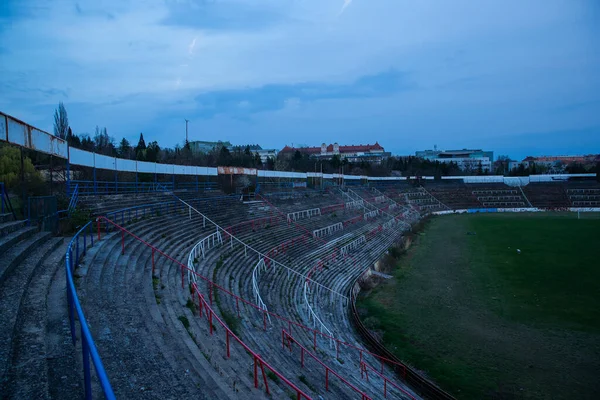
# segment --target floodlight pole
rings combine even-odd
[[[185,119],[186,125],[186,144],[188,141],[188,124],[189,120],[187,119]]]

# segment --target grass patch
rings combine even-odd
[[[240,326],[240,321],[235,314],[230,312],[227,310],[221,310],[222,318],[223,320],[229,328],[236,336],[240,337],[241,333]]]
[[[178,319],[183,325],[186,330],[189,329],[190,325],[189,321],[186,316],[179,316]]]
[[[194,315],[197,311],[197,307],[194,302],[190,299],[188,299],[186,303],[186,306]]]
[[[596,286],[600,279],[600,221],[592,219],[576,220],[576,214],[533,214],[457,215],[433,218],[408,252],[390,255],[400,257],[391,268],[394,278],[360,297],[357,305],[364,324],[382,338],[387,347],[403,360],[423,371],[443,388],[461,399],[506,398],[532,399],[537,398],[594,398],[598,388],[593,370],[600,370],[600,359],[589,350],[600,345],[600,296]]]
[[[279,377],[272,371],[270,371],[270,370],[266,372],[267,377],[275,383],[279,383],[280,381]]]
[[[310,390],[315,391],[316,391],[314,387],[308,380],[305,375],[302,375],[298,376],[298,378],[300,381],[301,382],[307,386]]]

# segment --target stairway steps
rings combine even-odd
[[[14,268],[32,251],[37,247],[37,245],[47,240],[52,235],[48,232],[36,232],[37,228],[28,228],[17,231],[10,235],[11,239],[8,241],[13,243],[11,247],[1,253],[0,258],[0,286],[11,275]]]
[[[26,227],[13,232],[7,233],[6,235],[0,236],[0,261],[4,259],[4,255],[17,243],[23,240],[37,232],[37,227]],[[0,263],[0,272],[1,274],[2,268]]]
[[[35,264],[30,283],[22,297],[17,320],[14,329],[10,368],[8,374],[7,397],[17,399],[38,399],[49,398],[48,385],[48,374],[46,340],[47,306],[47,299],[52,277],[63,264],[66,248],[63,238],[52,238],[37,250],[38,254],[44,253],[41,258],[33,258],[30,262]]]
[[[11,249],[10,267],[4,270],[3,279],[0,283],[0,318],[0,381],[3,388],[7,385],[8,372],[11,361],[12,348],[15,338],[15,328],[24,315],[21,311],[21,303],[36,269],[42,262],[45,256],[60,244],[55,240],[51,240],[50,233],[39,233],[34,235],[29,239]]]
[[[26,223],[26,221],[7,221],[9,222],[4,222],[0,223],[0,237],[6,236],[8,234],[12,232],[14,232],[24,227]]]
[[[3,223],[13,221],[13,215],[10,213],[1,213],[0,216],[0,223]]]

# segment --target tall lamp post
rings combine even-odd
[[[185,119],[186,125],[186,144],[188,141],[188,124],[189,120],[187,119]]]

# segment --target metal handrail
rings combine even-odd
[[[307,292],[311,290],[308,285],[308,282],[304,282],[304,287],[303,294],[304,300],[307,306],[309,318],[309,323],[311,315],[312,317],[313,323],[315,326],[318,321],[320,333],[321,332],[325,331],[330,338],[330,345],[331,347],[332,340],[335,339],[332,332],[328,328],[322,321],[315,312],[310,303],[307,296]]]
[[[90,356],[106,399],[114,399],[115,397],[101,360],[88,327],[84,314],[78,299],[73,281],[72,271],[79,263],[80,255],[86,255],[88,235],[85,230],[89,230],[89,239],[92,246],[94,242],[93,221],[90,221],[80,229],[69,243],[66,257],[67,279],[67,293],[69,309],[70,328],[73,344],[76,340],[75,321],[75,311],[81,324],[82,345],[86,400],[91,398],[91,371],[89,363]],[[383,362],[393,362],[367,350],[333,337],[324,333],[283,317],[275,313],[263,310],[257,305],[230,292],[226,289],[212,282],[195,271],[191,271],[194,276],[206,281],[212,288],[220,290],[230,295],[239,301],[264,313],[266,318],[267,314],[298,328],[312,333],[321,337],[334,341],[338,350],[340,345],[357,350],[361,354],[369,354]],[[152,248],[153,251],[179,264],[184,268],[185,266],[153,246],[144,241],[132,233],[105,217],[100,217],[96,219],[99,228],[100,219],[112,225]],[[128,209],[112,212],[116,215],[120,212],[128,211]],[[80,243],[83,239],[83,248],[80,253]],[[137,209],[145,206],[136,206],[129,209]],[[155,207],[155,204],[148,207]]]
[[[73,344],[75,344],[77,339],[75,328],[75,311],[80,322],[84,376],[85,399],[92,399],[91,378],[91,372],[89,359],[91,359],[103,392],[106,399],[111,400],[116,398],[88,326],[84,313],[77,295],[72,273],[78,265],[80,257],[79,237],[83,234],[84,239],[83,254],[87,251],[86,230],[89,230],[91,244],[93,245],[92,221],[88,221],[75,235],[69,243],[66,254],[65,262],[67,281],[67,295],[71,335]],[[75,261],[73,258],[73,251],[75,251]]]
[[[5,206],[7,211],[11,211],[10,212],[13,216],[14,220],[16,220],[16,214],[13,207],[5,185],[3,182],[0,182],[0,194],[1,212],[4,213],[5,211]]]
[[[69,214],[69,217],[76,207],[78,199],[79,189],[79,184],[76,184],[75,188],[72,193],[71,197],[67,210],[68,216]]]

